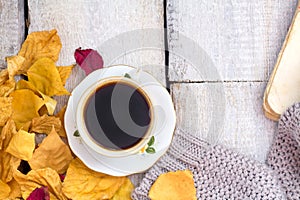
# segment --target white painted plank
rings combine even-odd
[[[284,1],[256,0],[251,1],[245,0],[227,0],[221,1],[215,0],[207,1],[189,0],[185,1],[173,0],[168,0],[167,14],[168,16],[168,39],[170,51],[170,67],[169,72],[170,80],[175,81],[225,80],[229,81],[242,80],[268,80],[270,74],[275,64],[277,56],[280,50],[293,16],[298,0]],[[211,61],[219,73],[221,78],[202,75],[203,67],[211,67]]]
[[[1,23],[0,30],[0,69],[6,67],[5,57],[9,56],[14,55],[19,51],[21,43],[23,42],[24,36],[24,2],[20,0],[12,0],[8,1],[4,0],[0,0],[0,25]]]
[[[266,82],[257,82],[253,83],[249,82],[238,83],[234,82],[228,83],[188,83],[172,84],[171,89],[177,116],[177,127],[181,128],[191,134],[195,134],[208,141],[214,140],[228,148],[264,163],[271,142],[275,133],[276,123],[265,118],[261,107],[263,94]],[[219,133],[215,131],[219,129]]]

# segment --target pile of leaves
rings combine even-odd
[[[0,199],[14,199],[18,198],[38,200],[42,199],[129,199],[133,186],[128,177],[115,177],[90,170],[77,158],[73,155],[67,143],[63,120],[66,106],[54,115],[57,103],[53,96],[70,95],[64,86],[73,69],[74,65],[66,66],[56,66],[62,45],[56,30],[48,31],[34,32],[28,35],[17,55],[6,58],[7,62],[7,68],[0,71]],[[42,134],[47,136],[37,145],[36,138]],[[87,74],[92,71],[85,66]],[[24,77],[17,81],[17,76]],[[80,49],[76,49],[77,53],[80,53]],[[85,52],[83,49],[83,57]]]

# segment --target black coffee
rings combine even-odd
[[[87,129],[94,141],[105,148],[115,150],[127,149],[139,143],[145,135],[149,127],[151,119],[150,112],[150,107],[146,99],[139,89],[137,89],[129,84],[121,82],[112,82],[99,87],[89,98],[86,105],[84,113],[84,118]]]

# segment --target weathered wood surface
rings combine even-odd
[[[200,68],[207,64],[205,59],[200,62],[200,66],[192,66],[194,60],[189,60],[193,55],[200,58],[207,56],[211,59],[221,76],[222,80],[231,81],[268,80],[270,74],[272,70],[290,24],[297,4],[297,0],[285,1],[255,0],[251,1],[229,0],[220,1],[216,0],[207,1],[189,0],[185,1],[173,0],[168,0],[168,29],[170,56],[170,67],[169,72],[170,80],[175,81],[198,81],[202,80],[213,81],[208,77],[200,77],[199,72],[194,68]],[[180,58],[172,53],[180,52],[184,49],[189,54],[188,58]],[[186,47],[186,45],[190,40],[194,41],[196,47],[191,45]],[[198,46],[202,51],[197,50]],[[207,55],[203,55],[204,51]]]
[[[171,90],[174,101],[177,118],[177,126],[189,133],[197,135],[205,140],[215,143],[222,144],[228,148],[255,159],[262,162],[264,161],[274,134],[275,129],[277,125],[276,123],[267,119],[263,114],[261,107],[261,101],[266,83],[260,82],[245,82],[243,83],[231,82],[229,83],[180,83],[172,84]],[[222,102],[222,95],[216,92],[212,92],[213,88],[210,86],[214,87],[221,84],[224,86],[224,102]]]
[[[226,0],[221,2],[216,0],[208,1],[187,0],[189,1],[169,0],[167,6],[168,30],[168,39],[170,52],[169,59],[169,77],[172,82],[171,89],[177,115],[177,126],[193,134],[197,134],[208,141],[216,142],[236,151],[264,163],[270,144],[276,131],[277,124],[265,118],[262,110],[263,94],[267,81],[275,63],[296,8],[297,0],[289,1],[278,1],[260,0],[248,1]],[[211,108],[216,108],[222,110],[221,98],[224,98],[225,111],[218,116],[212,114]],[[211,93],[211,87],[220,84],[224,87],[220,93]],[[209,130],[219,130],[222,123],[215,122],[224,117],[223,127],[218,134]]]
[[[17,53],[24,38],[24,30],[25,32],[24,25],[25,24],[24,17],[24,2],[20,0],[12,0],[8,1],[4,0],[0,0],[0,56],[0,69],[6,67],[5,57],[13,55]]]

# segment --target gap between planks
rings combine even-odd
[[[191,84],[212,83],[268,83],[268,81],[266,80],[229,80],[231,81],[227,80],[223,80],[225,81],[169,81],[170,86],[172,84]]]

